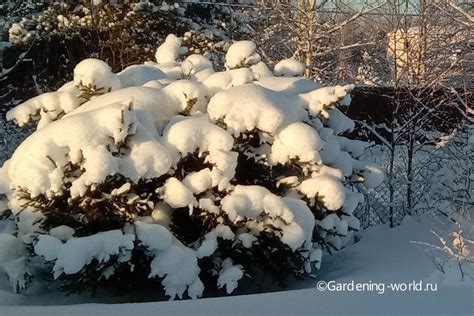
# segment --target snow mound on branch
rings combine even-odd
[[[314,81],[305,78],[291,77],[263,77],[254,83],[265,88],[276,91],[281,92],[292,94],[302,94],[310,92],[317,89],[321,88],[321,85]]]
[[[364,195],[358,192],[353,192],[355,191],[346,188],[346,196],[342,209],[345,213],[350,215],[354,212],[358,205],[364,201]]]
[[[188,153],[192,153],[199,149],[200,152],[209,152],[209,153],[222,151],[227,152],[231,150],[233,145],[233,139],[231,135],[219,127],[209,122],[206,116],[189,117],[179,116],[175,116],[170,122],[165,130],[163,138],[167,144],[174,147],[183,157]]]
[[[147,121],[155,125],[157,132],[161,132],[172,117],[185,111],[193,113],[200,111],[204,111],[207,105],[208,99],[205,88],[202,84],[185,80],[178,80],[160,89],[144,87],[133,87],[119,90],[94,98],[66,116],[66,117],[80,113],[87,112],[106,107],[113,103],[119,102],[124,105],[133,104],[137,116],[141,122]]]
[[[91,58],[81,61],[74,69],[74,84],[77,86],[84,86],[93,88],[96,90],[101,88],[104,92],[108,92],[117,90],[121,88],[121,85],[119,77],[113,73],[109,65],[101,60]]]
[[[250,220],[248,228],[257,232],[264,229],[263,224],[271,224],[282,230],[282,236],[281,240],[292,249],[295,250],[307,243],[308,247],[311,243],[311,239],[306,239],[313,234],[313,226],[309,227],[308,218],[313,215],[309,209],[292,200],[286,200],[269,192],[266,188],[259,186],[245,186],[239,185],[221,201],[222,210],[228,215],[231,221]],[[252,220],[256,221],[252,224]]]
[[[279,163],[284,164],[298,158],[302,162],[306,162],[321,163],[319,152],[322,146],[322,142],[317,132],[310,126],[304,123],[293,123],[279,131],[275,137],[271,151],[272,152],[271,157],[273,164]]]
[[[206,78],[207,79],[203,81],[203,85],[207,88],[209,96],[214,96],[218,92],[222,90],[229,89],[233,87],[240,86],[248,83],[252,83],[255,79],[253,72],[247,68],[241,68],[220,72],[215,73]]]
[[[327,175],[322,175],[309,179],[303,181],[300,186],[300,190],[305,196],[309,198],[313,198],[317,197],[321,199],[327,209],[334,211],[340,209],[343,205],[345,201],[345,197],[346,193],[345,189],[341,182],[337,179],[331,176]]]
[[[222,262],[222,267],[219,273],[218,282],[218,288],[222,288],[225,287],[227,294],[231,293],[237,288],[238,282],[244,275],[243,271],[243,267],[240,265],[233,265],[232,259],[228,258]]]
[[[166,74],[158,68],[146,65],[133,65],[126,68],[117,74],[118,77],[121,83],[122,88],[141,86],[148,82],[152,80],[158,80],[167,78]]]
[[[221,238],[225,240],[234,240],[235,236],[231,229],[227,226],[220,224],[217,226],[204,236],[204,240],[202,242],[200,246],[197,250],[197,254],[198,258],[201,258],[210,256],[217,250],[218,244],[217,238]]]
[[[271,77],[273,77],[273,73],[270,70],[265,63],[260,61],[260,62],[257,63],[251,66],[250,69],[253,73],[256,80],[260,80],[264,78]]]
[[[265,188],[260,186],[249,186],[237,185],[233,191],[221,201],[222,210],[228,214],[230,220],[235,221],[244,218],[248,218],[255,219],[263,213],[268,215],[273,218],[279,217],[283,218],[286,222],[293,222],[293,214],[290,209],[288,209],[281,198],[273,194]]]
[[[155,224],[151,224],[139,221],[135,223],[137,239],[146,247],[150,250],[164,250],[168,248],[172,245],[173,237],[167,228],[161,225]]]
[[[196,201],[191,190],[180,182],[177,178],[169,178],[162,189],[163,193],[163,200],[173,208],[191,207]]]
[[[27,254],[25,244],[18,238],[10,234],[4,233],[0,233],[0,271],[3,270],[6,272],[10,280],[10,282],[15,291],[22,289],[26,286],[26,280],[25,276],[26,272],[25,261]]]
[[[321,148],[320,154],[323,162],[326,164],[334,163],[337,159],[338,158],[340,153],[341,153],[341,146],[338,140],[337,136],[331,134],[329,135],[324,136],[326,137],[321,137],[323,138],[325,142],[322,149]],[[321,129],[320,132],[320,136],[322,136],[321,133]]]
[[[257,48],[255,42],[244,40],[246,41],[238,41],[231,45],[228,50],[225,57],[226,61],[226,68],[231,69],[245,67],[250,66],[257,63],[261,61],[261,56],[257,52]]]
[[[65,188],[66,174],[71,165],[80,165],[82,172],[80,176],[72,180],[70,190],[73,198],[84,194],[88,186],[104,181],[107,176],[119,173],[133,179],[157,177],[167,172],[171,164],[168,152],[158,141],[152,132],[154,128],[138,120],[133,110],[120,104],[113,104],[101,109],[74,115],[52,123],[34,133],[21,144],[13,155],[8,165],[8,176],[10,180],[10,188],[18,188],[27,189],[29,194],[33,197],[43,194],[50,196],[61,194]],[[128,142],[129,154],[125,156],[117,156],[112,152],[119,152],[120,143]]]
[[[75,230],[72,228],[68,226],[64,225],[60,225],[51,229],[49,232],[50,235],[55,237],[63,241],[66,241],[72,238],[75,233]]]
[[[197,81],[201,81],[205,79],[215,72],[211,61],[205,57],[201,55],[196,54],[192,54],[185,59],[181,65],[181,70],[183,77],[192,78],[196,79]]]
[[[207,116],[198,116],[190,118],[175,116],[164,131],[163,140],[174,157],[174,161],[178,161],[180,157],[184,157],[195,152],[206,155],[205,161],[210,163],[214,166],[210,172],[204,171],[190,175],[185,181],[193,191],[204,191],[204,186],[197,190],[197,187],[202,185],[214,187],[218,185],[219,191],[225,188],[234,175],[237,162],[237,153],[232,151],[233,143],[233,138],[229,133],[217,126],[209,122]]]
[[[155,54],[156,62],[159,64],[174,63],[181,54],[185,52],[181,46],[182,40],[174,35],[170,33],[166,38],[164,43],[158,48]]]
[[[328,117],[331,115],[324,110],[332,108],[338,103],[342,105],[348,105],[348,101],[350,104],[350,97],[349,93],[354,87],[354,85],[348,85],[342,86],[338,85],[333,87],[326,87],[317,89],[306,94],[304,97],[307,101],[309,110],[312,114],[316,116],[322,113],[323,117]]]
[[[47,261],[53,261],[57,259],[59,252],[63,245],[63,242],[59,238],[49,235],[38,235],[38,241],[35,246],[35,253],[40,256],[41,256]]]
[[[296,58],[291,57],[291,58],[284,59],[277,63],[274,68],[274,72],[276,76],[293,77],[299,76],[300,77],[303,75],[306,69],[306,66],[302,63],[295,59]]]
[[[55,278],[57,278],[62,274],[74,274],[79,272],[94,259],[101,263],[106,262],[114,255],[124,256],[133,249],[134,245],[135,236],[130,234],[124,234],[119,230],[112,230],[110,231],[98,233],[90,236],[70,239],[64,244],[58,239],[54,237],[45,235],[39,239],[35,247],[35,253],[46,258],[46,260],[55,261],[53,269]]]
[[[227,129],[235,135],[256,129],[262,131],[272,134],[276,132],[279,127],[288,125],[288,124],[301,121],[307,116],[300,101],[299,97],[285,94],[263,88],[253,84],[247,84],[219,92],[210,101],[208,107],[208,112],[211,119],[217,120],[221,120],[227,125]]]
[[[351,155],[346,152],[341,151],[334,162],[330,164],[333,168],[340,170],[344,176],[348,177],[352,175],[353,171],[354,164],[354,160],[351,156]]]
[[[176,296],[181,298],[185,291],[188,290],[188,295],[192,298],[196,298],[202,295],[204,288],[204,286],[198,276],[200,271],[200,269],[197,263],[197,258],[195,252],[191,249],[182,245],[177,239],[174,239],[173,244],[168,248],[164,250],[156,251],[154,258],[150,265],[151,268],[150,277],[154,277],[157,276],[163,278],[162,283],[166,293],[172,300]]]
[[[38,116],[39,118],[38,129],[59,118],[63,115],[70,112],[81,105],[81,101],[77,96],[79,92],[76,89],[63,92],[49,92],[30,99],[7,112],[6,117],[9,121],[14,120],[21,127],[25,126]]]
[[[314,217],[311,211],[306,204],[306,203],[301,200],[287,197],[283,197],[283,201],[293,214],[294,220],[290,225],[282,227],[283,235],[281,240],[293,249],[298,248],[302,246],[308,250],[312,249],[312,238],[315,222]]]
[[[332,129],[336,135],[339,134],[346,132],[350,132],[355,128],[355,124],[353,120],[350,119],[346,116],[339,110],[336,108],[332,108],[334,109],[328,110],[329,114],[329,118],[327,120],[327,126]]]

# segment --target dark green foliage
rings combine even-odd
[[[286,286],[285,282],[291,275],[300,275],[303,273],[306,260],[299,251],[293,252],[289,246],[283,243],[277,233],[273,231],[263,231],[258,235],[256,243],[255,241],[251,248],[246,248],[239,242],[234,242],[222,239],[218,239],[219,245],[218,249],[211,257],[201,259],[199,262],[202,271],[201,276],[203,280],[210,280],[217,277],[212,274],[212,262],[219,258],[231,258],[234,264],[238,264],[242,265],[247,276],[254,279],[262,275],[267,275],[281,286]]]
[[[88,191],[85,198],[77,199],[71,199],[69,191],[65,190],[63,195],[48,198],[43,195],[32,198],[27,192],[23,192],[24,207],[29,206],[41,211],[45,217],[40,226],[46,231],[57,226],[66,225],[75,229],[77,237],[88,236],[99,232],[123,228],[125,224],[133,222],[135,218],[150,215],[153,208],[153,201],[160,200],[155,192],[156,186],[163,183],[166,177],[162,177],[148,181],[142,180],[136,185],[131,185],[131,190],[126,194],[116,195],[112,194],[113,190],[118,188],[131,181],[120,175],[108,176],[103,183]]]
[[[150,263],[153,257],[148,254],[146,249],[136,244],[132,253],[130,260],[126,262],[119,262],[117,256],[112,257],[110,260],[104,263],[100,263],[95,259],[78,273],[67,275],[63,274],[58,280],[61,282],[60,289],[68,294],[80,293],[86,291],[91,291],[93,296],[100,289],[105,289],[120,296],[131,296],[133,302],[135,300],[134,295],[141,291],[150,290],[149,294],[155,297],[164,297],[164,292],[161,286],[159,278],[149,278],[150,270]],[[106,278],[107,269],[113,269],[114,273]]]
[[[191,215],[188,208],[180,208],[174,210],[172,218],[171,229],[177,238],[185,244],[189,246],[203,238],[205,234],[212,230],[217,224],[217,216],[214,214],[209,214],[208,212],[204,212],[198,209],[194,209]]]
[[[178,162],[175,173],[175,177],[179,180],[181,180],[187,175],[193,172],[196,172],[206,168],[210,169],[214,166],[210,163],[205,162],[205,156],[200,156],[196,151],[195,153],[189,154],[184,157]]]

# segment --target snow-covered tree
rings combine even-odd
[[[355,126],[337,107],[349,104],[352,85],[325,87],[301,77],[305,67],[293,60],[284,61],[275,71],[280,77],[276,77],[261,60],[254,43],[249,41],[236,42],[226,51],[226,71],[215,72],[210,61],[201,55],[193,54],[179,61],[185,50],[181,39],[170,34],[156,52],[156,61],[129,67],[118,73],[113,73],[107,63],[88,58],[76,66],[73,80],[55,92],[45,93],[17,106],[8,113],[8,118],[21,125],[37,123],[37,130],[23,142],[0,170],[0,188],[7,198],[1,205],[1,215],[8,223],[0,236],[1,267],[7,272],[14,288],[21,289],[42,270],[59,281],[64,290],[73,291],[105,285],[123,289],[138,288],[150,283],[160,284],[168,297],[198,297],[214,289],[224,289],[229,294],[238,286],[241,279],[267,273],[280,281],[292,274],[303,275],[320,266],[323,253],[341,250],[359,230],[359,222],[352,213],[362,199],[354,184],[363,182],[368,187],[377,186],[383,179],[383,173],[374,165],[357,159],[364,151],[367,144],[341,136]]]

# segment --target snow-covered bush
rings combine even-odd
[[[19,105],[8,113],[8,118],[21,125],[38,122],[37,130],[21,144],[0,170],[0,189],[8,198],[2,203],[1,214],[7,222],[0,238],[1,267],[7,272],[15,288],[24,288],[30,278],[45,270],[69,292],[105,284],[118,288],[138,288],[150,283],[161,284],[168,297],[198,297],[214,289],[223,289],[230,294],[243,278],[253,278],[264,272],[280,282],[291,274],[303,275],[320,266],[323,253],[341,250],[359,230],[359,223],[353,212],[362,199],[354,184],[363,182],[369,187],[377,186],[384,176],[376,166],[357,159],[364,151],[366,143],[351,140],[341,135],[355,126],[337,107],[349,104],[352,85],[325,87],[303,77],[275,77],[261,61],[253,43],[247,41],[233,43],[225,59],[230,70],[215,72],[210,61],[200,55],[191,55],[182,62],[175,60],[183,51],[180,38],[170,35],[156,53],[157,61],[132,66],[115,75],[102,61],[88,59],[80,63],[74,71],[74,80],[55,92],[45,94]],[[86,85],[102,92],[90,94],[85,100],[80,88]]]

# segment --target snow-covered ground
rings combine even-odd
[[[66,297],[59,294],[44,291],[40,294],[16,295],[11,293],[6,278],[2,276],[0,287],[0,315],[129,315],[164,314],[183,315],[291,315],[340,314],[363,315],[379,314],[388,315],[474,315],[474,291],[472,275],[465,277],[464,282],[459,282],[455,269],[443,278],[435,267],[432,258],[435,254],[426,247],[412,242],[422,242],[437,245],[438,241],[430,230],[441,232],[447,226],[435,218],[424,216],[418,219],[406,218],[401,226],[391,229],[386,226],[376,226],[366,230],[360,242],[332,256],[327,256],[315,279],[297,280],[291,282],[289,290],[262,294],[180,301],[126,304],[99,304],[90,302],[100,300],[87,297]],[[360,292],[352,291],[319,291],[316,286],[319,281],[333,281],[337,283],[372,284],[373,291]],[[437,291],[415,292],[417,291],[394,292],[388,288],[391,283],[414,283],[422,281],[424,286],[428,283],[437,284]],[[382,283],[385,288],[383,295],[378,293]]]

